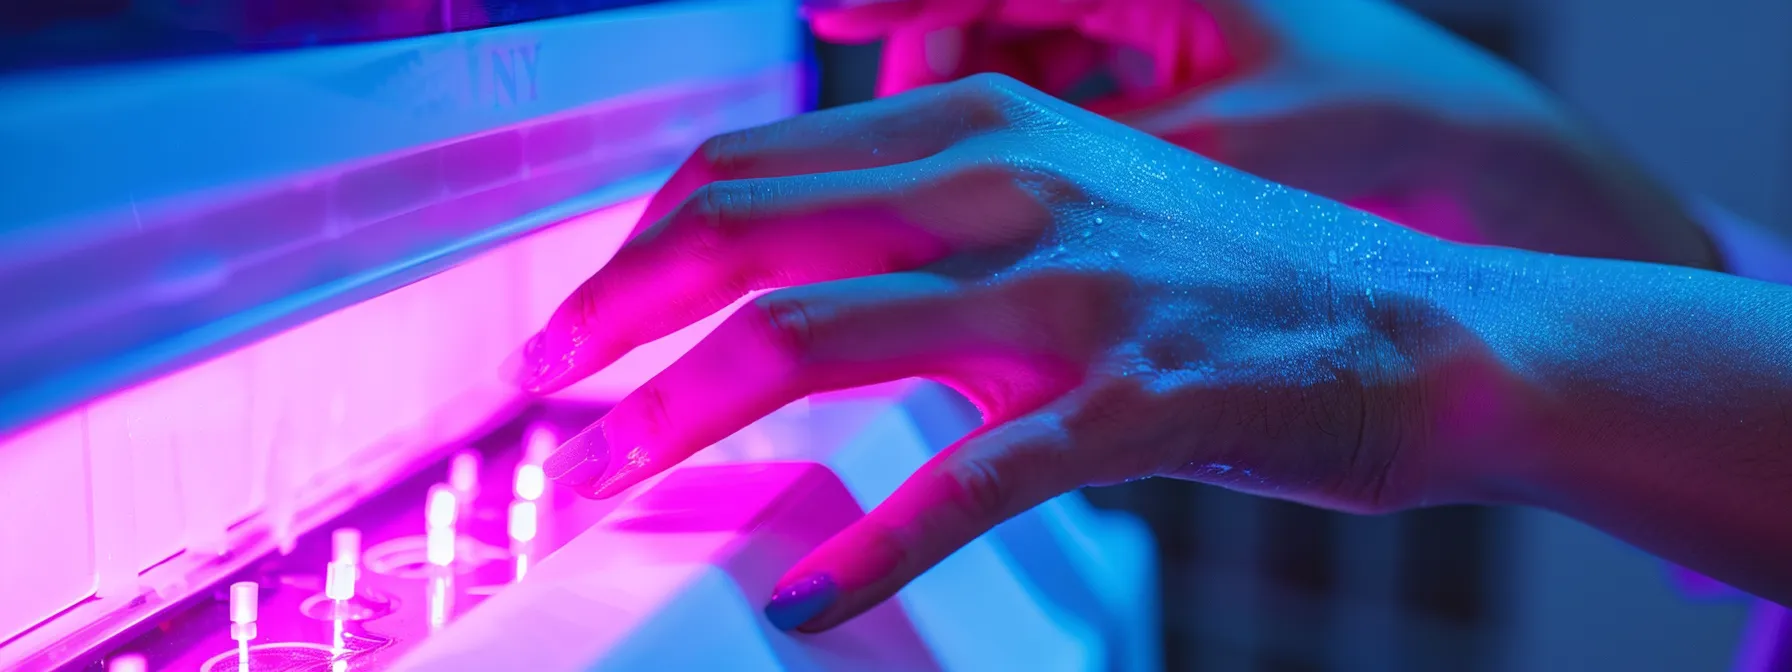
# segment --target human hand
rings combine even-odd
[[[811,12],[817,34],[838,41],[886,40],[880,90],[890,93],[983,71],[1001,72],[1247,172],[1332,198],[1447,239],[1573,255],[1618,258],[1718,268],[1719,257],[1701,227],[1655,183],[1584,128],[1539,86],[1503,63],[1390,3],[1371,0],[893,0],[855,9]]]
[[[1023,510],[1078,487],[1155,476],[1184,478],[1348,511],[1382,511],[1455,500],[1474,489],[1465,460],[1432,444],[1420,388],[1446,363],[1477,357],[1457,347],[1443,297],[1457,275],[1444,262],[1471,252],[1317,197],[1237,172],[1002,77],[982,76],[712,138],[681,168],[655,200],[649,226],[560,306],[544,330],[524,347],[523,388],[551,393],[755,290],[784,287],[751,300],[693,349],[556,452],[544,467],[553,479],[589,497],[611,497],[806,394],[914,377],[934,378],[965,394],[984,413],[985,427],[937,455],[879,506],[810,554],[785,576],[767,614],[784,629],[825,630],[878,603],[965,543]]]

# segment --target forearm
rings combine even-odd
[[[1478,473],[1476,498],[1539,506],[1582,520],[1674,561],[1770,599],[1792,604],[1792,288],[1680,268],[1548,256],[1501,250],[1473,250],[1474,268],[1459,315],[1505,375],[1458,378],[1442,392],[1459,400],[1441,402],[1444,418],[1498,417],[1501,427],[1440,426],[1440,434],[1453,438]],[[1499,399],[1502,411],[1491,417],[1448,408],[1477,397]]]

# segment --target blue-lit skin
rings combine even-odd
[[[1338,200],[1447,239],[1561,253],[1717,268],[1720,262],[1700,227],[1663,190],[1583,127],[1540,87],[1504,63],[1386,0],[889,0],[872,7],[812,13],[816,33],[837,41],[885,40],[880,87],[886,94],[982,71],[1004,72],[1241,170]],[[1096,74],[1116,84],[1106,93],[1086,86]]]
[[[1708,272],[1449,244],[1324,199],[1249,176],[1001,77],[982,76],[720,137],[706,144],[660,194],[672,207],[562,305],[531,349],[540,360],[523,386],[548,394],[757,288],[788,287],[759,297],[592,427],[614,449],[602,474],[572,487],[597,498],[613,495],[805,394],[915,376],[943,380],[982,407],[988,426],[940,454],[875,510],[792,567],[779,591],[806,577],[828,576],[839,593],[798,630],[824,630],[886,598],[926,568],[1007,517],[1072,488],[1156,475],[1181,477],[1346,511],[1377,512],[1452,502],[1517,502],[1549,507],[1613,531],[1703,572],[1770,597],[1792,597],[1785,557],[1792,557],[1792,478],[1782,400],[1792,394],[1792,291]]]

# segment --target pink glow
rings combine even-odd
[[[537,504],[532,501],[519,501],[512,504],[508,513],[507,529],[508,535],[511,540],[520,544],[532,541],[536,538],[538,529],[538,513]]]
[[[427,519],[427,529],[434,530],[440,528],[453,528],[456,522],[459,505],[454,491],[446,486],[437,485],[429,491],[426,513]]]
[[[531,501],[537,500],[545,493],[545,475],[540,465],[531,463],[525,463],[518,466],[515,474],[514,493],[520,500]]]
[[[702,640],[733,655],[728,669],[941,669],[901,601],[888,601],[837,630],[808,639],[804,647],[772,628],[759,614],[759,596],[769,595],[778,576],[800,557],[863,513],[850,491],[830,469],[817,463],[774,462],[689,467],[669,473],[659,485],[624,503],[600,524],[527,569],[530,578],[493,596],[457,621],[453,637],[426,640],[399,666],[400,670],[477,669],[716,669],[715,665],[677,659],[682,652],[666,650],[670,630],[652,631],[658,623],[702,623]]]
[[[634,224],[645,201],[636,201],[585,215],[505,246],[438,275],[302,325],[194,367],[108,395],[0,439],[0,538],[0,548],[32,551],[0,553],[0,641],[5,641],[109,586],[122,598],[134,593],[136,574],[178,553],[223,551],[233,525],[258,512],[276,530],[308,502],[365,474],[369,464],[392,464],[460,437],[512,402],[516,391],[498,376],[500,365],[574,288],[608,258]],[[720,315],[643,349],[565,395],[612,399],[640,384],[713,328]]]

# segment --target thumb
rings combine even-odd
[[[1046,409],[968,437],[929,461],[875,509],[818,547],[781,578],[764,613],[777,628],[811,633],[825,631],[885,601],[925,571],[1003,521],[1085,483],[1059,414]]]

